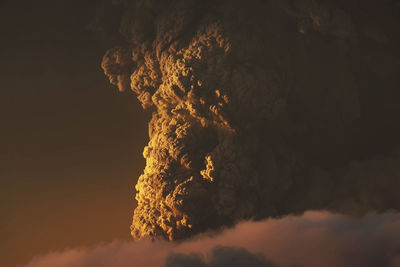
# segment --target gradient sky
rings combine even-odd
[[[141,151],[147,139],[147,123],[149,116],[142,109],[134,96],[128,93],[119,93],[109,84],[100,67],[102,55],[113,43],[84,29],[94,15],[93,10],[89,8],[94,1],[42,1],[2,1],[0,5],[0,25],[2,34],[1,49],[1,67],[0,114],[1,120],[0,157],[0,181],[2,185],[0,190],[0,234],[2,241],[0,247],[0,266],[11,266],[28,261],[30,257],[50,250],[109,241],[116,238],[130,239],[129,227],[134,206],[134,183],[145,165]]]

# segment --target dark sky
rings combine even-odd
[[[1,123],[0,146],[0,210],[1,214],[0,227],[1,244],[0,253],[0,266],[11,266],[28,261],[30,257],[52,250],[109,241],[116,238],[130,239],[129,227],[134,206],[134,183],[145,165],[141,153],[147,138],[147,124],[149,114],[143,112],[136,98],[128,93],[119,93],[109,84],[100,67],[101,59],[106,49],[113,46],[112,38],[103,38],[107,34],[89,32],[86,27],[94,18],[96,1],[59,1],[42,0],[38,1],[3,1],[0,5],[0,24],[2,35],[0,46],[1,62],[0,119]]]

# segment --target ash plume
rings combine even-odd
[[[146,166],[136,185],[138,205],[134,212],[131,229],[134,239],[146,237],[179,240],[209,230],[229,227],[244,219],[257,219],[302,213],[309,209],[324,209],[360,216],[371,210],[380,211],[400,208],[400,159],[398,150],[400,129],[399,86],[400,72],[398,4],[394,1],[326,1],[309,0],[287,1],[270,0],[266,1],[143,0],[131,1],[117,1],[122,9],[120,33],[128,40],[126,44],[110,49],[103,58],[102,67],[109,80],[121,90],[133,90],[144,107],[154,110],[149,126],[150,141],[143,151]]]

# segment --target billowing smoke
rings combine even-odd
[[[137,239],[148,236],[173,240],[182,239],[207,230],[231,226],[243,219],[258,219],[301,213],[308,209],[327,209],[361,216],[369,210],[383,211],[400,208],[400,157],[395,146],[399,144],[400,54],[398,6],[394,1],[326,1],[309,0],[287,1],[270,0],[256,1],[168,0],[118,1],[123,10],[120,32],[128,40],[127,44],[110,49],[103,58],[102,67],[112,83],[122,90],[132,89],[144,107],[154,111],[149,127],[150,140],[143,153],[146,160],[146,166],[136,185],[138,206],[135,210],[131,228],[133,237]]]

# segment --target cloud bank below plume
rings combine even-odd
[[[393,11],[399,8],[391,1],[316,1],[312,0],[284,1],[271,0],[231,1],[178,0],[164,1],[127,0],[118,2],[122,7],[120,32],[127,40],[128,45],[111,48],[103,57],[102,67],[109,80],[121,90],[130,89],[136,93],[144,108],[151,108],[154,112],[148,128],[150,140],[143,152],[147,164],[136,185],[138,206],[135,210],[131,228],[134,239],[148,237],[175,240],[184,239],[211,229],[219,229],[247,219],[260,219],[301,213],[310,209],[320,209],[358,215],[374,210],[400,209],[400,172],[399,141],[400,109],[396,99],[400,99],[399,22]]]
[[[162,241],[151,242],[147,240],[135,242],[114,242],[90,248],[70,249],[59,252],[54,252],[35,258],[23,267],[132,267],[147,267],[210,266],[220,267],[231,266],[260,266],[267,267],[271,266],[338,267],[373,267],[377,266],[400,267],[400,214],[393,214],[369,215],[363,218],[353,218],[327,212],[307,212],[301,216],[289,216],[279,219],[269,219],[259,222],[244,222],[239,224],[234,228],[213,236],[204,235],[196,239],[174,244]]]

